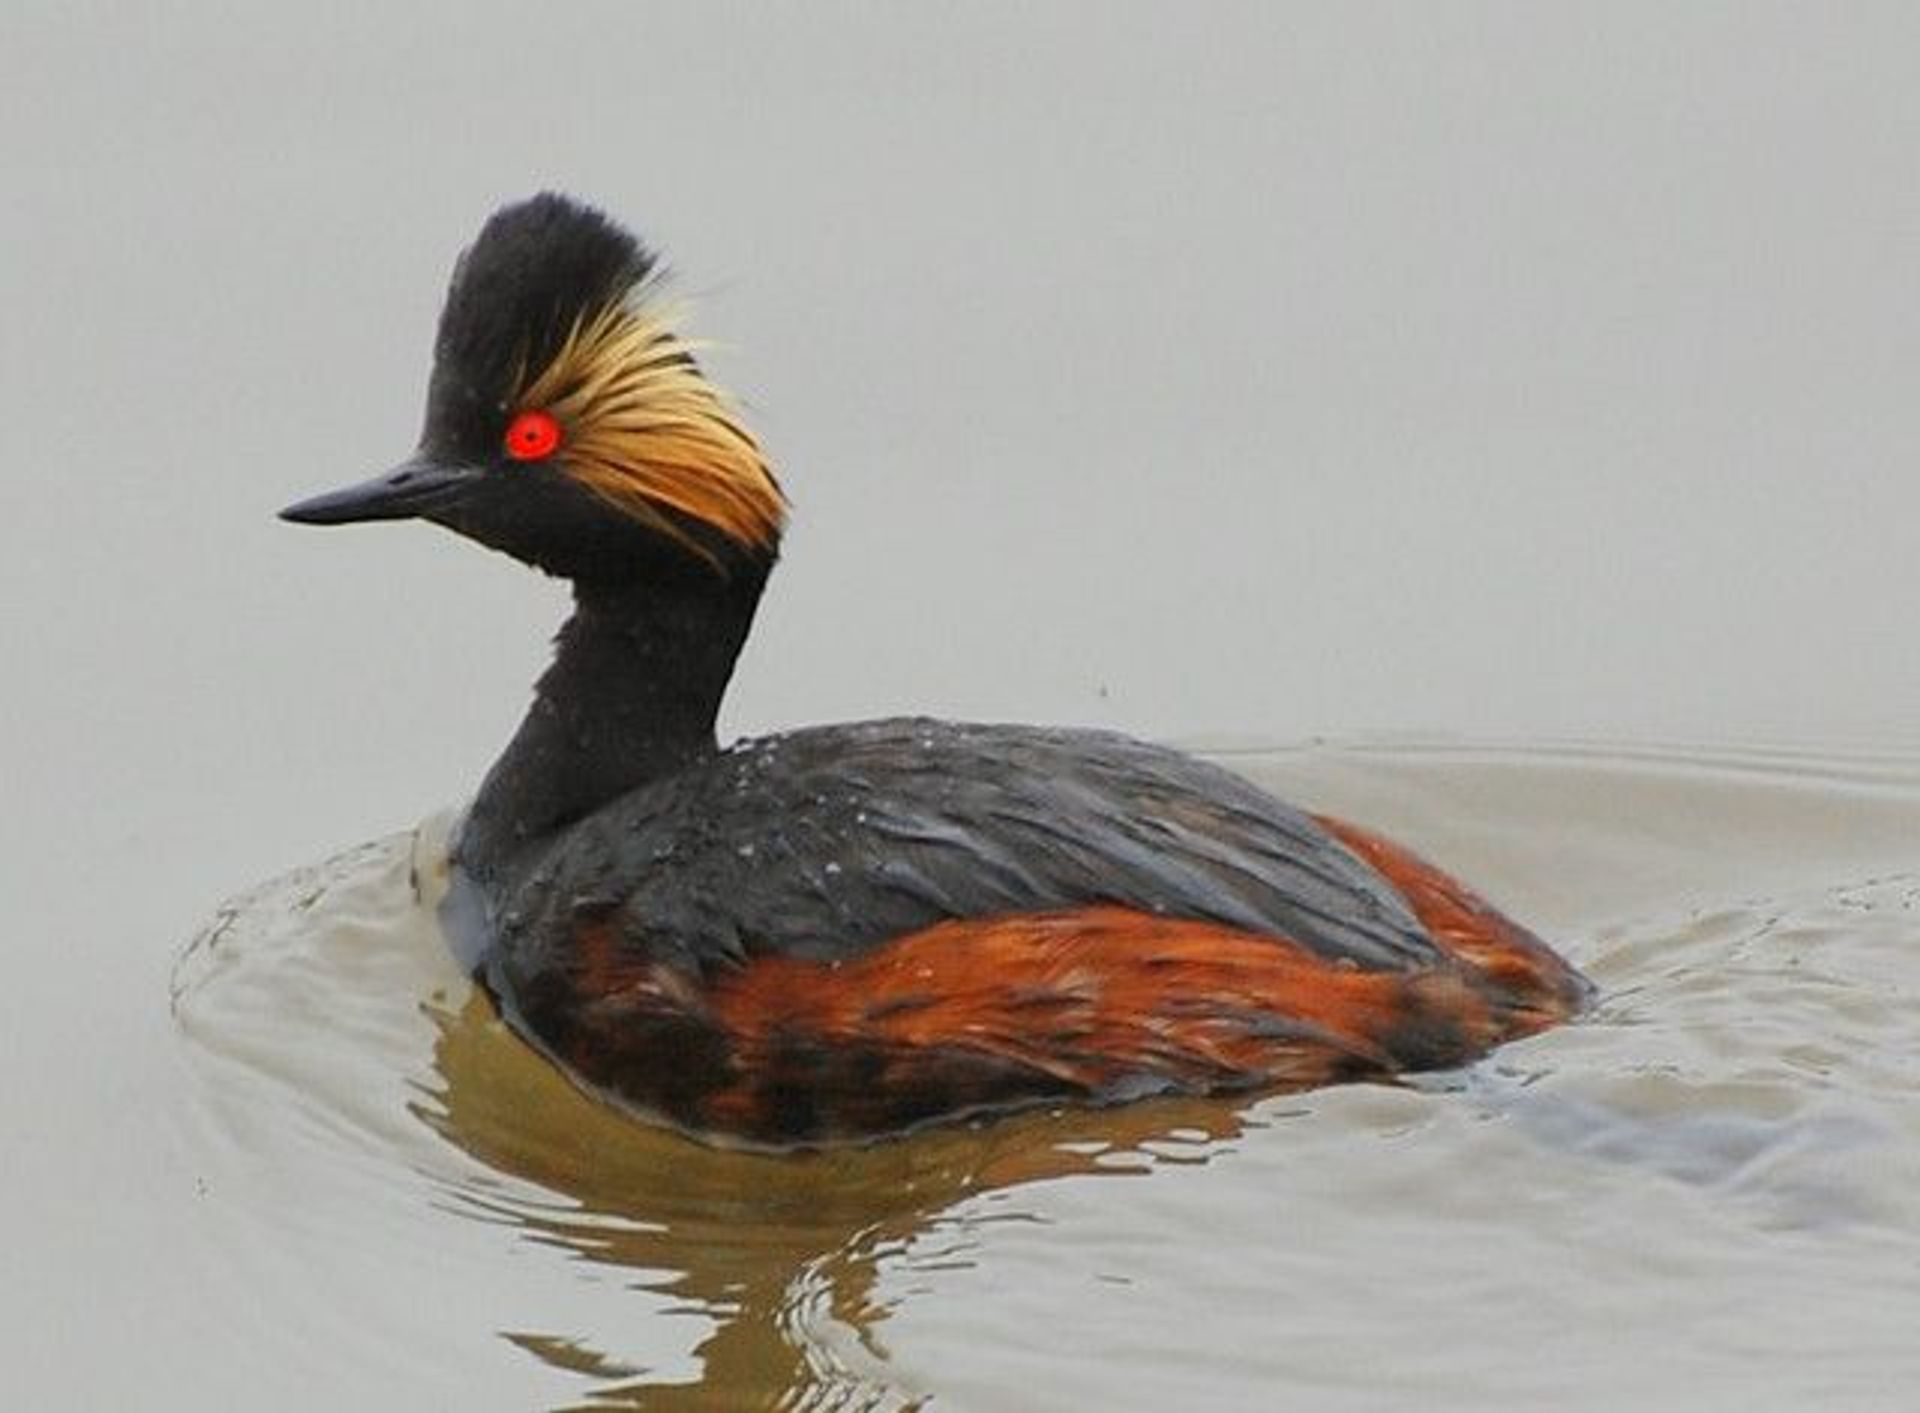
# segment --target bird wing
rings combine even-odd
[[[1430,963],[1442,955],[1391,884],[1314,820],[1218,765],[1113,733],[902,718],[823,727],[743,741],[612,804],[572,829],[521,886],[505,926],[525,939],[566,936],[555,910],[612,922],[624,944],[653,958],[702,969],[776,954],[826,962],[848,959],[943,921],[1113,905],[1283,937],[1323,957],[1374,969],[1404,970]]]

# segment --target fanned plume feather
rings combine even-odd
[[[548,364],[523,382],[518,407],[544,409],[559,420],[565,433],[560,456],[570,475],[593,493],[710,559],[713,554],[665,509],[712,529],[744,549],[766,552],[776,548],[787,512],[785,499],[753,436],[739,423],[726,396],[705,378],[677,327],[678,308],[659,302],[657,280],[645,279],[615,301],[580,317]]]

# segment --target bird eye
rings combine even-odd
[[[562,438],[560,424],[551,414],[543,410],[534,409],[520,412],[513,417],[505,433],[504,448],[509,457],[524,461],[539,460],[551,455],[560,445]]]

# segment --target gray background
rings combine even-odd
[[[732,729],[895,711],[1101,722],[1160,736],[1284,740],[1351,732],[1829,742],[1914,734],[1920,204],[1920,11],[1913,6],[1236,6],[204,6],[181,12],[15,6],[5,64],[4,567],[12,782],[35,807],[9,827],[148,850],[180,925],[230,886],[462,797],[515,721],[563,601],[558,588],[421,526],[320,532],[275,523],[279,504],[390,464],[412,445],[434,316],[452,258],[493,204],[550,184],[591,196],[663,244],[798,506],[794,533],[728,713]]]

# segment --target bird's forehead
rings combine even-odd
[[[508,207],[493,216],[455,267],[436,342],[436,394],[476,408],[508,399],[516,380],[549,363],[584,319],[622,299],[654,269],[655,259],[634,237],[594,210],[561,197],[543,196]]]

